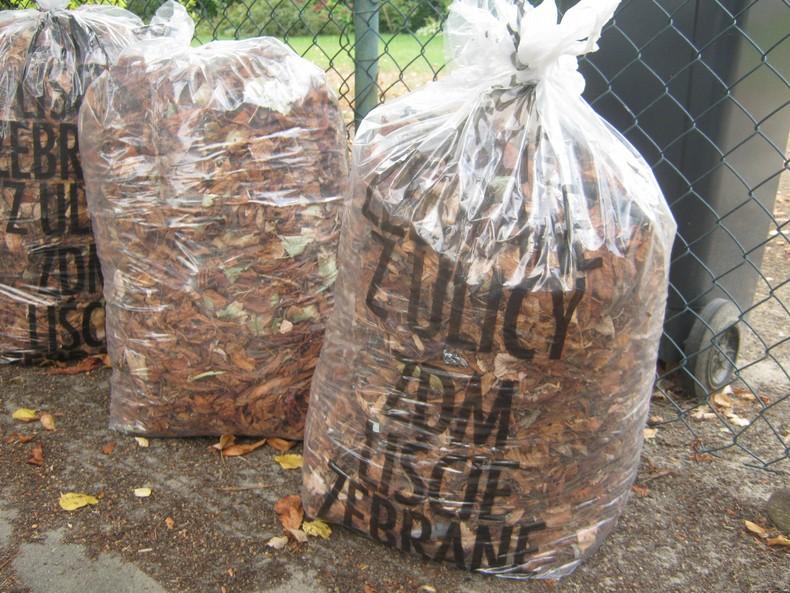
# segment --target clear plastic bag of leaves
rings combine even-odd
[[[617,1],[582,0],[559,21],[553,0],[546,0],[535,9],[525,3],[459,1],[452,5],[445,32],[455,68],[447,78],[374,110],[360,127],[353,149],[353,198],[346,215],[340,245],[336,305],[313,383],[306,431],[303,500],[307,514],[357,529],[384,543],[462,567],[509,578],[556,578],[570,573],[613,530],[637,470],[664,314],[669,254],[676,227],[650,169],[633,148],[583,101],[576,57],[592,50]]]
[[[180,5],[168,1],[158,12],[150,27],[169,29],[180,40],[153,39],[125,51],[116,63],[87,93],[79,122],[88,197],[105,283],[108,347],[113,366],[111,389],[111,426],[124,431],[161,436],[243,434],[302,439],[310,380],[319,355],[326,317],[331,309],[339,228],[338,209],[347,185],[346,135],[337,102],[322,71],[273,38],[213,42],[200,47],[189,47],[194,24]]]
[[[87,86],[112,62],[120,50],[136,40],[135,31],[143,24],[136,15],[116,7],[84,6],[72,11],[66,10],[67,0],[41,0],[39,9],[0,11],[0,362],[37,360],[43,357],[72,358],[105,350],[103,299],[101,295],[101,277],[87,210],[77,142],[77,113]]]

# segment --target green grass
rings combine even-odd
[[[442,36],[420,36],[383,34],[379,47],[381,57],[379,61],[380,72],[384,74],[396,74],[401,70],[416,74],[431,75],[431,68],[436,72],[445,62],[444,50]],[[333,68],[345,75],[350,75],[353,71],[353,39],[332,35],[314,37],[310,36],[293,36],[282,39],[298,53],[325,70]]]

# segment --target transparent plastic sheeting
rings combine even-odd
[[[78,148],[76,117],[85,90],[123,48],[133,42],[142,21],[131,13],[115,7],[85,6],[73,11],[64,10],[65,1],[41,2],[41,10],[13,10],[0,12],[0,362],[35,360],[42,357],[72,358],[105,350],[102,281],[86,205]]]
[[[353,149],[353,195],[344,218],[335,308],[313,383],[306,431],[303,500],[307,513],[368,534],[375,540],[464,568],[514,578],[565,576],[596,549],[615,525],[637,471],[667,293],[667,263],[676,227],[650,169],[635,150],[580,98],[585,83],[575,68],[577,56],[594,50],[602,27],[616,9],[617,1],[582,0],[558,23],[554,2],[546,0],[537,8],[501,3],[455,2],[445,30],[455,69],[447,78],[378,108],[361,125]]]
[[[113,367],[111,386],[111,427],[131,432],[166,436],[240,434],[302,438],[311,376],[317,362],[327,316],[332,306],[340,206],[347,187],[346,137],[338,104],[321,70],[272,38],[214,42],[197,48],[190,47],[193,23],[182,6],[168,1],[150,24],[170,31],[169,37],[152,39],[123,51],[116,64],[87,92],[79,123],[88,197],[105,284],[108,348]]]

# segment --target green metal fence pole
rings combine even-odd
[[[354,103],[355,123],[357,127],[362,120],[378,103],[377,82],[378,76],[379,38],[379,0],[354,0],[355,59],[355,94]]]

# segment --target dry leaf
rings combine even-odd
[[[99,502],[96,497],[81,493],[70,492],[60,495],[59,504],[61,508],[67,511],[73,511],[89,505],[95,505]]]
[[[284,439],[276,438],[269,438],[266,443],[280,453],[284,453],[292,448],[296,443],[293,441],[289,441]]]
[[[418,593],[437,593],[436,588],[430,585],[423,585],[418,589]]]
[[[646,485],[634,484],[632,486],[632,490],[636,495],[640,497],[647,497],[650,491]]]
[[[320,519],[318,519],[311,521],[303,521],[302,528],[306,535],[314,537],[319,537],[323,539],[328,539],[331,535],[332,531],[329,525]]]
[[[61,367],[53,367],[47,370],[47,374],[52,375],[73,375],[92,371],[102,365],[101,357],[89,357],[83,359],[74,365]]]
[[[101,451],[104,455],[110,455],[113,453],[116,446],[116,443],[111,441],[106,443],[102,446]]]
[[[234,444],[222,450],[221,452],[224,457],[233,457],[245,455],[261,447],[266,443],[266,439],[263,439],[256,442],[247,444]]]
[[[656,437],[657,433],[658,432],[656,428],[645,428],[643,431],[644,439],[649,440],[649,439],[653,439]]]
[[[31,422],[38,421],[40,417],[36,411],[31,409],[25,408],[19,408],[13,412],[12,417],[13,420],[24,422]]]
[[[150,497],[152,493],[152,489],[148,487],[143,487],[134,489],[134,496],[140,498],[145,498]]]
[[[777,536],[766,538],[764,542],[770,546],[778,545],[779,546],[790,546],[790,539],[781,534]]]
[[[768,537],[768,533],[766,529],[757,524],[753,522],[748,520],[744,520],[744,524],[747,530],[754,534],[755,534],[764,539],[764,538]]]
[[[751,422],[748,419],[741,417],[733,412],[726,414],[729,421],[736,426],[740,427],[744,427],[749,426]]]
[[[711,401],[716,405],[721,408],[730,408],[733,406],[733,402],[724,390],[716,391],[711,398]]]
[[[236,436],[232,435],[222,435],[219,440],[219,442],[209,446],[220,451],[224,450],[235,443]]]
[[[16,442],[23,444],[27,443],[31,441],[36,437],[35,433],[30,434],[13,433],[4,438],[4,442],[9,445],[10,445]]]
[[[285,530],[299,543],[306,543],[308,539],[304,531],[300,529],[289,529]]]
[[[296,495],[289,495],[278,500],[274,508],[283,527],[287,530],[298,530],[302,523],[304,515],[300,496]]]
[[[707,405],[702,405],[695,408],[691,415],[692,418],[696,420],[709,420],[717,418],[717,416],[715,413],[708,411],[709,409]]]
[[[363,586],[363,593],[377,593],[375,589],[370,584],[366,583]]]
[[[172,530],[175,526],[175,522],[173,518],[169,516],[165,518],[165,523],[168,530]]]
[[[266,544],[266,546],[278,550],[283,549],[287,545],[288,541],[288,536],[273,536]]]
[[[293,469],[298,469],[303,467],[303,456],[300,454],[284,454],[273,457],[274,459],[282,468],[286,470]]]
[[[733,395],[738,398],[747,401],[755,401],[756,399],[755,395],[749,390],[741,387],[733,389]]]
[[[43,413],[40,417],[40,422],[44,429],[48,431],[54,431],[56,427],[55,426],[55,420],[53,415],[49,413]]]
[[[44,462],[44,454],[43,447],[41,443],[35,443],[31,451],[31,454],[27,461],[28,464],[39,466],[43,466]]]
[[[148,448],[150,444],[148,439],[144,437],[141,437],[137,436],[139,437],[134,437],[136,442],[138,446],[144,448]]]

